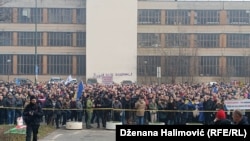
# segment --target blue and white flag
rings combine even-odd
[[[73,80],[71,75],[69,75],[66,80],[65,82],[65,86],[66,85],[72,81]]]
[[[82,81],[80,81],[78,85],[78,91],[77,89],[76,99],[79,100],[81,98],[82,94],[82,93],[84,90],[84,86]]]

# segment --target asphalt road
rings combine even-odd
[[[102,141],[106,140],[111,141],[115,141],[115,132],[114,130],[96,129],[91,129],[75,130],[57,129],[46,137],[42,139],[38,140],[41,141]]]

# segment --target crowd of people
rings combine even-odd
[[[85,123],[87,129],[94,128],[106,128],[106,121],[119,121],[125,124],[135,124],[139,125],[153,123],[162,122],[168,125],[182,125],[188,123],[200,123],[205,125],[218,124],[249,124],[250,112],[237,110],[233,112],[228,110],[223,102],[226,100],[233,100],[250,99],[250,84],[240,86],[223,83],[215,84],[209,84],[201,83],[193,85],[187,83],[151,85],[136,85],[138,84],[126,85],[116,84],[107,86],[99,84],[89,85],[85,84],[81,97],[77,97],[78,83],[71,83],[66,85],[62,83],[41,83],[35,84],[17,85],[13,83],[2,83],[0,86],[0,124],[16,124],[18,117],[24,116],[23,110],[31,101],[35,96],[37,104],[41,106],[43,111],[43,115],[40,122],[44,122],[49,125],[54,125],[56,129],[65,126],[67,121],[76,121]]]

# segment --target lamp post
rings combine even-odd
[[[8,68],[8,83],[9,81],[10,70],[10,66],[11,60],[10,59],[7,60]]]
[[[35,85],[37,82],[38,69],[37,62],[37,16],[38,18],[37,13],[38,13],[37,10],[38,10],[37,5],[37,0],[35,0],[35,36],[34,34],[35,42]]]
[[[147,83],[146,80],[147,70],[146,72],[147,67],[146,67],[148,62],[145,60],[144,63],[144,73],[145,81],[145,85]]]

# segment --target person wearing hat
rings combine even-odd
[[[23,112],[23,117],[27,127],[26,128],[26,141],[31,141],[31,135],[33,132],[33,141],[37,141],[37,136],[40,125],[41,117],[43,116],[43,112],[41,107],[38,103],[37,105],[37,100],[35,96],[32,95],[30,98],[30,102],[25,108]]]
[[[215,117],[214,124],[217,125],[230,125],[231,123],[231,121],[226,118],[226,114],[224,110],[224,108],[222,104],[219,104],[218,106],[218,110],[216,114],[216,119]]]

